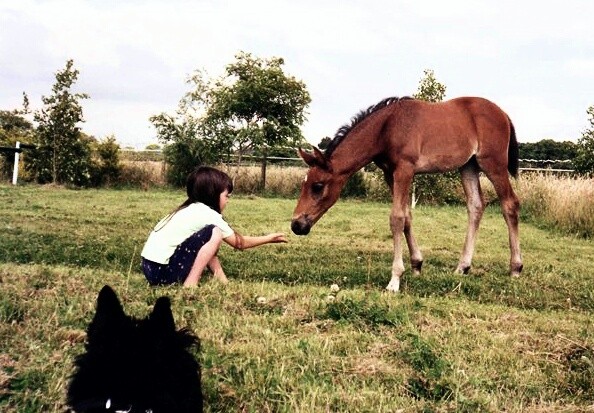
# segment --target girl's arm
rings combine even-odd
[[[286,243],[287,241],[286,236],[282,233],[273,233],[261,236],[244,236],[238,235],[234,233],[234,234],[228,237],[224,238],[224,240],[226,243],[234,248],[242,250],[270,243]]]

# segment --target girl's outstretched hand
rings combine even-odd
[[[268,235],[270,239],[269,243],[284,243],[288,242],[284,233],[272,233]]]

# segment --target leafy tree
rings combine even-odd
[[[327,137],[322,138],[319,143],[318,146],[319,149],[324,150],[327,148],[332,140],[332,138],[325,136]]]
[[[453,172],[449,172],[444,174],[424,174],[415,176],[413,186],[412,200],[413,208],[418,199],[425,203],[435,204],[444,203],[454,203],[458,201],[456,190],[459,185],[459,179],[457,173]],[[446,86],[439,82],[435,77],[434,71],[427,68],[424,72],[424,77],[420,80],[417,91],[412,97],[429,102],[441,102],[445,97]]]
[[[594,106],[590,106],[587,110],[590,126],[582,133],[582,137],[578,140],[577,147],[577,154],[574,160],[574,166],[577,172],[591,177],[594,176]]]
[[[120,147],[116,140],[114,135],[107,137],[96,144],[96,152],[98,156],[98,159],[95,164],[94,179],[94,185],[98,186],[101,185],[112,185],[116,183],[121,173],[121,166],[119,160]]]
[[[15,137],[22,137],[29,140],[34,129],[33,124],[15,111],[0,111],[0,141],[2,144],[9,143],[16,141]]]
[[[414,98],[430,102],[439,102],[444,100],[446,90],[446,86],[437,81],[434,74],[434,71],[430,69],[424,69],[424,77],[420,80],[419,85],[417,91],[413,96]]]
[[[211,102],[206,113],[206,123],[216,130],[225,129],[232,139],[233,146],[240,154],[247,150],[269,146],[290,145],[301,144],[303,138],[299,128],[305,120],[305,110],[311,100],[304,84],[293,77],[286,76],[281,68],[285,61],[281,58],[273,58],[266,60],[256,58],[248,53],[241,52],[236,57],[236,61],[226,67],[226,76],[218,81],[210,94]]]
[[[23,92],[23,108],[10,111],[0,110],[0,144],[7,145],[13,145],[18,141],[29,143],[32,139],[34,131],[34,125],[23,116],[29,113],[29,101],[27,95]]]
[[[201,164],[211,164],[221,160],[226,152],[220,144],[221,139],[216,141],[210,138],[204,129],[203,122],[204,111],[203,107],[207,101],[208,82],[205,78],[205,73],[197,70],[186,82],[192,86],[192,90],[183,96],[174,115],[163,113],[152,116],[150,120],[156,129],[159,141],[164,145],[163,156],[168,166],[166,174],[168,183],[178,186],[183,186],[189,172]]]
[[[68,60],[64,69],[56,73],[56,81],[52,88],[52,96],[42,96],[43,108],[34,114],[34,119],[38,123],[36,148],[33,152],[33,159],[29,165],[40,183],[48,183],[82,185],[88,184],[90,176],[91,160],[90,140],[82,138],[78,124],[83,121],[83,114],[80,100],[88,98],[88,94],[80,93],[72,93],[71,89],[77,80],[79,71],[73,68],[73,60]]]
[[[145,150],[160,150],[162,149],[161,145],[152,143],[154,144],[148,144],[145,148]]]
[[[236,61],[228,65],[223,76],[214,80],[208,79],[204,71],[196,71],[188,81],[192,88],[181,100],[175,116],[160,114],[151,118],[161,142],[168,144],[165,150],[166,160],[175,160],[173,182],[184,176],[197,164],[215,162],[232,153],[239,155],[238,163],[246,153],[257,153],[265,156],[273,148],[281,146],[295,146],[304,142],[300,129],[305,119],[305,110],[311,100],[304,84],[293,77],[285,75],[282,69],[283,58],[273,58],[266,60],[254,57],[250,53],[241,52],[236,57]]]

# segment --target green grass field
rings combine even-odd
[[[224,214],[240,233],[256,235],[272,231],[285,231],[290,243],[237,252],[223,245],[220,255],[231,284],[224,286],[205,277],[198,288],[149,288],[139,270],[139,255],[148,232],[160,217],[183,201],[182,191],[74,190],[33,186],[15,187],[0,185],[0,412],[61,412],[74,356],[82,352],[86,326],[94,314],[96,294],[105,283],[113,286],[128,313],[143,318],[160,295],[170,295],[177,327],[190,327],[202,341],[203,388],[207,412],[568,412],[594,411],[594,241],[565,236],[521,222],[524,273],[518,280],[507,276],[509,256],[506,227],[497,207],[488,207],[481,226],[473,267],[468,277],[453,274],[466,232],[465,207],[415,208],[414,226],[425,260],[422,276],[413,276],[406,270],[399,295],[382,291],[390,277],[392,245],[388,222],[389,204],[348,201],[337,203],[305,238],[290,234],[289,223],[296,200],[238,197],[231,200]],[[341,290],[331,298],[331,284],[338,284]]]

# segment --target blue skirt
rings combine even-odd
[[[162,264],[154,262],[142,257],[141,263],[143,272],[150,285],[166,285],[176,283],[183,283],[187,277],[202,246],[208,242],[211,238],[214,225],[208,225],[190,236],[177,247],[170,259],[168,264]]]

